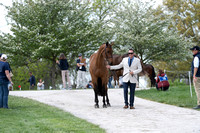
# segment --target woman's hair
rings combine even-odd
[[[66,58],[64,54],[65,53],[61,53],[59,59],[66,59]]]
[[[163,70],[159,69],[159,73],[160,75],[164,73]]]

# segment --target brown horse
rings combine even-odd
[[[139,73],[139,76],[147,75],[151,81],[151,87],[155,86],[156,81],[155,80],[155,75],[156,77],[154,67],[150,64],[143,64],[142,60],[141,62],[142,68],[142,72]],[[122,76],[123,76],[123,69],[118,69],[120,70],[113,70],[111,74],[112,75],[113,75],[115,83],[116,86],[116,81],[117,81],[119,85],[119,77]],[[117,65],[121,62],[124,57],[128,57],[128,54],[125,54],[121,56],[122,55],[118,55],[114,54],[113,57],[113,65]],[[136,57],[140,59],[136,54],[135,57]]]
[[[151,82],[151,87],[155,87],[156,82],[155,77],[156,76],[154,68],[151,64],[142,64],[142,69],[143,69],[141,73],[139,74],[140,76],[147,75],[149,78]]]
[[[98,99],[98,95],[101,96],[103,96],[103,107],[105,108],[111,106],[109,102],[107,90],[108,90],[107,86],[108,80],[108,70],[105,66],[112,63],[112,45],[111,45],[107,42],[106,44],[102,44],[97,52],[97,53],[92,54],[90,58],[90,66],[89,70],[91,75],[92,81],[94,87],[93,87],[95,95],[95,108],[99,108]],[[105,100],[105,96],[106,98],[107,105],[106,106]]]
[[[123,75],[123,68],[115,70],[111,70],[110,72],[110,76],[113,76],[115,83],[115,87],[118,83],[119,86],[119,77]],[[113,54],[113,60],[112,65],[117,65],[122,61],[123,57],[122,56],[117,54]]]

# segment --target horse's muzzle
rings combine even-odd
[[[110,58],[107,60],[109,65],[112,65],[113,60],[114,59]]]

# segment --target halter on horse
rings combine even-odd
[[[99,100],[98,99],[98,95],[103,97],[103,106],[104,108],[108,106],[110,106],[107,90],[108,90],[107,86],[108,80],[108,71],[106,67],[107,64],[111,64],[112,62],[112,45],[111,45],[107,42],[106,44],[102,44],[99,49],[97,53],[92,54],[90,58],[90,66],[89,70],[91,75],[92,81],[94,87],[95,99],[95,108],[99,108],[99,103],[98,105]],[[107,105],[106,106],[105,100],[105,96],[106,98]]]

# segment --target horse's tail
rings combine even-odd
[[[154,87],[156,82],[155,78],[156,76],[154,67],[152,65],[152,84]]]
[[[105,87],[102,83],[102,79],[99,77],[98,76],[97,83],[96,90],[95,90],[97,94],[101,96],[105,96],[106,92],[105,94],[106,91],[106,88]]]

